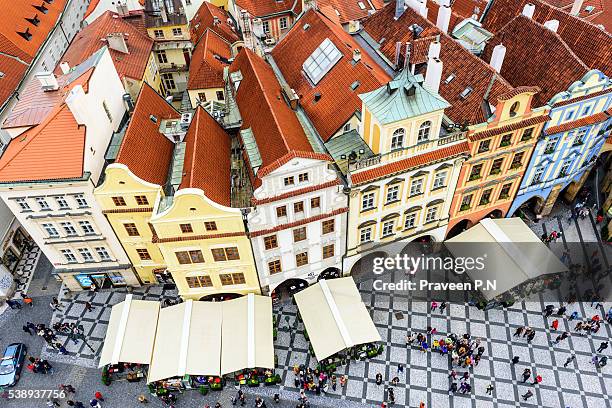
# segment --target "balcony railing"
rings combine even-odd
[[[186,64],[165,63],[163,64],[159,64],[159,72],[163,73],[174,72],[181,72],[188,71],[188,65]]]

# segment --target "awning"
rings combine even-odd
[[[173,377],[181,377],[187,374],[191,375],[218,376],[248,368],[274,368],[273,330],[272,323],[272,307],[271,298],[251,294],[237,299],[220,302],[202,302],[189,300],[181,304],[161,309],[159,316],[158,329],[148,375],[148,383]]]
[[[484,270],[470,269],[465,270],[472,280],[487,280],[496,281],[496,289],[481,288],[480,291],[486,299],[490,300],[529,280],[549,274],[565,272],[567,268],[521,219],[517,218],[483,219],[476,225],[455,237],[446,241],[445,245],[455,257],[486,257]]]
[[[362,300],[359,292],[352,278],[347,277],[329,280],[322,280],[294,295],[300,313],[316,356],[319,361],[350,347],[362,344],[379,341],[381,338]]]
[[[160,308],[159,302],[139,300],[133,300],[131,295],[127,295],[125,301],[115,305],[112,308],[108,327],[100,358],[99,368],[109,364],[117,364],[121,362],[144,364],[150,364]]]

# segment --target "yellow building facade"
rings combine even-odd
[[[167,208],[159,210],[151,219],[151,224],[156,235],[155,241],[166,261],[168,270],[172,275],[179,291],[179,295],[185,299],[204,300],[214,299],[218,300],[249,293],[260,293],[259,283],[251,246],[246,230],[240,209],[223,206],[209,199],[201,189],[187,188],[178,191]]]

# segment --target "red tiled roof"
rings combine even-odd
[[[277,201],[297,196],[311,192],[322,190],[331,187],[342,184],[339,178],[328,182],[299,189],[295,190],[275,196],[269,197],[262,199],[258,199],[254,197],[250,200],[253,205],[259,205]]]
[[[487,45],[483,58],[489,62],[493,47],[501,43],[507,48],[501,71],[502,76],[515,86],[524,85],[538,85],[542,91],[535,95],[533,102],[534,106],[543,106],[556,94],[565,90],[575,81],[579,80],[589,71],[589,67],[583,63],[561,38],[558,34],[548,29],[541,24],[521,14],[512,19],[507,25],[497,32],[495,36]]]
[[[348,207],[344,207],[335,210],[331,212],[325,214],[321,214],[289,223],[283,224],[278,225],[273,228],[262,230],[255,231],[251,231],[248,235],[251,237],[255,237],[269,234],[283,230],[297,227],[298,226],[325,219],[330,218],[343,213],[348,212]]]
[[[202,107],[198,105],[184,140],[186,144],[185,157],[183,168],[183,177],[180,188],[198,188],[204,191],[206,196],[217,203],[229,207],[231,203],[231,187],[230,183],[231,175],[231,146],[230,137],[216,121]]]
[[[259,56],[244,48],[240,52],[230,68],[232,72],[240,70],[243,77],[237,92],[236,99],[243,121],[242,129],[251,128],[255,138],[262,160],[261,168],[258,172],[258,177],[265,176],[267,167],[273,168],[289,154],[315,154],[294,111],[285,102],[281,93],[281,87],[277,80],[271,67]]]
[[[555,103],[554,105],[555,107],[562,106],[582,101],[588,99],[603,95],[610,93],[612,93],[612,88],[606,88],[599,91],[569,99],[561,100]]]
[[[86,18],[90,15],[90,13],[91,15],[98,5],[100,1],[101,0],[91,0],[87,8],[83,17],[84,20]]]
[[[179,119],[180,115],[165,99],[158,94],[145,82],[142,87],[129,124],[115,162],[124,164],[138,177],[146,181],[159,185],[165,184],[173,153],[174,144],[158,131],[162,119]],[[151,118],[151,114],[158,119],[155,123]]]
[[[541,123],[546,122],[550,120],[550,116],[546,115],[540,115],[507,125],[475,133],[468,134],[468,139],[471,141],[477,141],[481,140],[498,135],[499,135]]]
[[[30,129],[12,140],[0,159],[0,182],[6,182],[65,179],[79,178],[83,176],[83,165],[86,128],[79,125],[67,105],[63,103],[55,107],[42,124]]]
[[[205,34],[194,50],[192,56],[189,69],[189,76],[187,88],[190,90],[216,88],[223,88],[224,84],[223,71],[224,67],[229,65],[216,56],[218,56],[227,61],[231,56],[231,46],[215,32],[207,29]]]
[[[370,2],[366,0],[317,0],[317,4],[319,8],[330,7],[338,18],[340,23],[343,24],[356,20],[360,20],[368,16],[371,11],[376,11],[384,6],[383,0],[374,1]],[[365,7],[363,10],[359,5],[361,2]]]
[[[564,123],[560,125],[550,127],[544,130],[545,135],[549,135],[564,132],[581,127],[605,121],[608,117],[612,115],[612,107],[611,109],[573,121]]]
[[[234,23],[227,12],[221,8],[214,5],[207,1],[204,1],[192,19],[190,23],[191,39],[194,44],[198,43],[208,29],[214,31],[228,42],[232,44],[240,39],[235,29]]]
[[[318,160],[327,161],[333,161],[332,157],[327,154],[304,151],[297,151],[293,150],[295,151],[291,151],[272,163],[267,166],[263,167],[259,170],[257,175],[261,178],[284,165],[294,158],[301,158]]]
[[[497,33],[511,20],[516,16],[522,13],[523,6],[527,3],[535,4],[535,10],[533,19],[542,24],[549,20],[555,19],[560,23],[557,32],[562,39],[583,62],[590,68],[598,68],[608,76],[612,76],[612,39],[612,35],[603,30],[592,23],[573,16],[567,12],[551,6],[540,0],[494,0],[483,22],[485,28],[493,33]],[[541,51],[546,56],[545,49]],[[563,60],[558,62],[563,65]]]
[[[416,50],[415,57],[411,54],[411,63],[418,64],[426,62],[429,45],[436,37],[440,36],[441,47],[440,58],[443,63],[443,69],[439,91],[440,95],[452,105],[445,110],[445,114],[453,121],[460,124],[471,124],[482,123],[488,119],[482,107],[485,96],[491,104],[495,105],[499,97],[514,89],[504,78],[497,74],[491,66],[465,49],[449,36],[441,31],[432,23],[409,8],[402,15],[398,20],[394,20],[395,8],[395,1],[387,5],[381,10],[364,20],[363,25],[368,34],[381,44],[380,51],[392,62],[395,58],[395,45],[398,41],[403,43],[410,42]],[[418,39],[414,40],[412,32],[409,28],[413,24],[417,24],[424,29]],[[469,87],[473,90],[463,99],[461,93]],[[406,50],[402,47],[402,58]],[[453,80],[446,81],[452,75]]]
[[[595,24],[601,24],[608,32],[612,31],[612,12],[611,14],[612,4],[606,4],[606,0],[585,0],[582,5],[580,10],[579,17],[587,21],[589,21]],[[572,0],[542,0],[552,6],[562,9],[567,12],[571,11],[574,1]],[[591,12],[587,11],[587,7],[592,7]]]
[[[354,185],[358,185],[395,174],[403,173],[412,169],[435,163],[449,158],[468,153],[469,149],[468,142],[462,142],[457,144],[445,147],[429,152],[421,154],[397,161],[355,173],[351,175],[351,181]]]
[[[117,71],[120,77],[126,76],[138,80],[142,79],[153,48],[154,41],[139,30],[133,25],[124,20],[116,13],[106,11],[77,34],[60,61],[66,62],[72,67],[81,63],[107,43],[104,39],[111,33],[123,33],[129,51],[127,54],[108,48]],[[61,72],[58,66],[56,72]]]
[[[297,14],[301,9],[301,0],[236,0],[235,2],[240,8],[248,11],[253,17],[261,17],[273,14],[293,11]]]
[[[272,54],[286,81],[299,95],[301,104],[321,137],[326,141],[344,125],[356,111],[361,111],[361,101],[357,94],[369,92],[388,82],[390,78],[341,26],[335,23],[318,11],[308,10],[296,23],[280,42],[274,47]],[[333,42],[343,56],[314,87],[302,72],[302,65],[327,37]],[[354,63],[352,54],[355,49],[361,50],[361,61]],[[320,101],[314,101],[315,94],[320,94]],[[355,83],[359,85],[354,91],[351,86]],[[308,23],[308,30],[304,29]]]
[[[26,63],[19,59],[9,55],[4,54],[0,54],[0,71],[3,75],[0,78],[0,105],[10,97],[16,89],[23,77],[28,67]]]

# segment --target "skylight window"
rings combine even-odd
[[[316,85],[340,59],[342,55],[335,45],[327,37],[306,60],[303,65],[303,69],[310,80]]]
[[[455,79],[455,75],[454,74],[450,74],[445,80],[445,84],[448,84]]]
[[[366,8],[366,7],[363,2],[359,1],[361,2],[358,2],[358,4],[360,8],[360,9],[365,10]]]
[[[460,97],[463,99],[467,98],[467,96],[468,96],[472,93],[473,89],[471,87],[467,87],[460,93]]]

